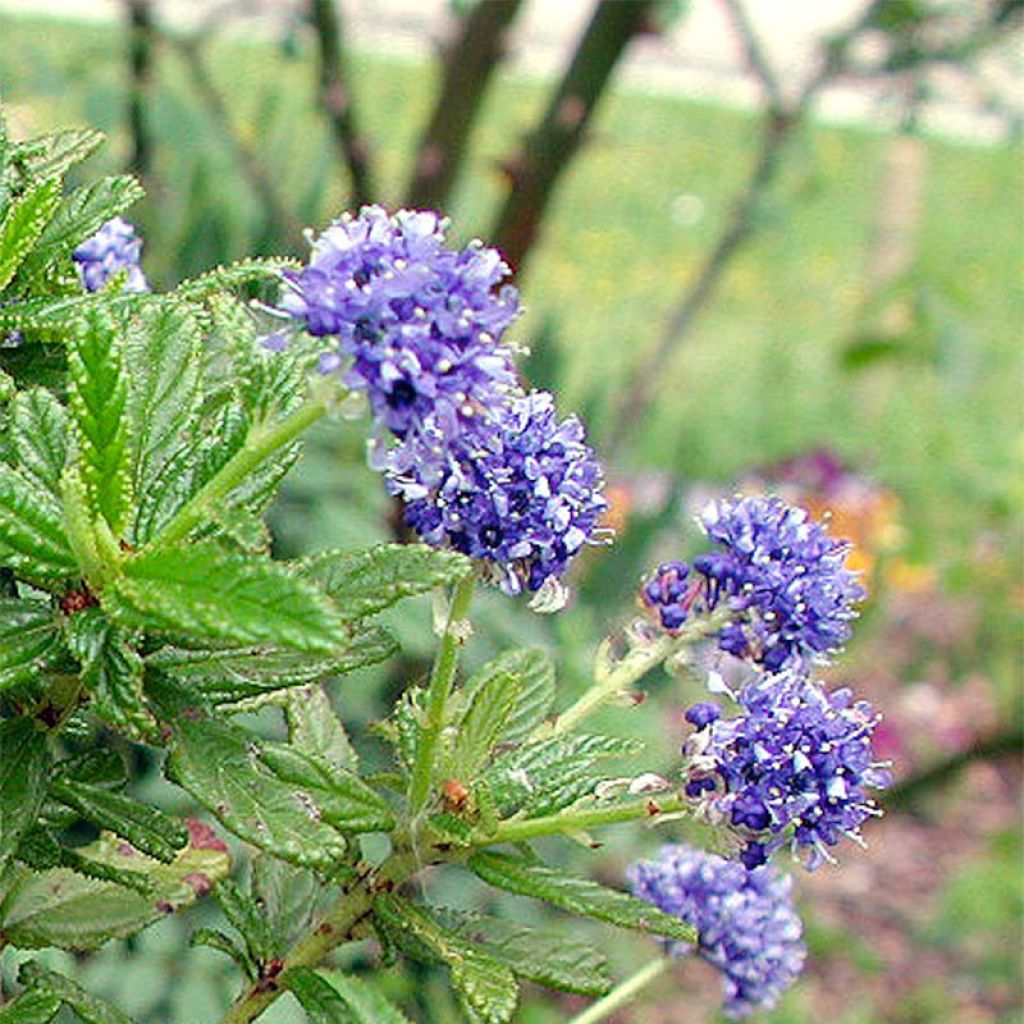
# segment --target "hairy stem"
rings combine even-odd
[[[650,962],[617,986],[605,996],[580,1014],[572,1018],[567,1024],[594,1024],[605,1019],[611,1014],[631,1001],[639,991],[664,972],[671,962],[666,956]]]
[[[472,599],[475,577],[470,573],[456,585],[453,593],[447,623],[433,667],[426,697],[426,721],[420,734],[409,790],[409,812],[415,818],[424,807],[429,795],[437,749],[444,723],[447,703],[454,681],[459,649],[464,640],[463,629]]]
[[[252,428],[242,447],[177,513],[158,535],[152,543],[169,544],[183,540],[198,526],[208,519],[220,503],[262,463],[275,453],[293,442],[328,412],[328,401],[315,397],[276,424],[260,424]]]
[[[370,914],[375,893],[403,882],[418,870],[418,859],[411,853],[395,853],[386,859],[378,870],[367,873],[356,884],[343,889],[338,900],[325,916],[315,922],[284,959],[279,975],[292,968],[317,966],[334,949],[350,939],[354,928]],[[280,985],[258,981],[244,992],[222,1018],[221,1024],[247,1024],[257,1018],[282,992]]]
[[[640,820],[655,820],[666,814],[675,814],[686,809],[687,805],[683,797],[676,793],[665,796],[654,794],[645,798],[606,807],[599,806],[583,809],[572,809],[554,814],[522,820],[511,820],[500,823],[495,831],[480,838],[478,845],[487,846],[503,843],[516,843],[542,836],[578,833],[592,828]]]
[[[632,685],[672,654],[679,652],[697,641],[718,632],[728,615],[728,609],[720,609],[708,615],[692,619],[676,636],[662,636],[645,646],[633,649],[609,671],[598,672],[597,681],[572,705],[558,717],[553,725],[542,725],[538,730],[538,735],[558,735],[571,731],[601,707],[627,693]]]

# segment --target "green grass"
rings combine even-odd
[[[825,442],[871,470],[901,493],[919,553],[946,561],[959,555],[978,528],[999,525],[1013,510],[1015,471],[1020,462],[1021,201],[1019,151],[927,142],[927,184],[913,283],[939,313],[918,333],[918,359],[851,373],[840,368],[841,351],[865,325],[867,267],[886,138],[868,130],[817,126],[805,134],[770,201],[759,237],[737,259],[689,340],[659,372],[665,383],[627,469],[654,466],[694,478],[726,479],[744,468]],[[598,407],[659,336],[664,320],[714,239],[753,158],[757,126],[750,115],[697,103],[620,91],[600,108],[591,143],[559,187],[544,239],[522,284],[528,312],[517,333],[525,340],[540,336],[558,349],[560,396],[565,407]],[[271,247],[261,212],[208,119],[197,108],[178,58],[162,52],[155,122],[159,145],[159,194],[138,214],[148,236],[147,264],[155,280],[168,283],[213,261]],[[322,223],[344,203],[344,182],[312,107],[308,40],[290,57],[267,43],[220,41],[211,62],[243,135],[253,143],[305,223]],[[120,126],[124,73],[115,29],[4,18],[0,89],[26,130],[87,121],[111,131],[114,141],[102,160],[115,164],[127,145]],[[414,63],[368,58],[358,60],[357,97],[379,159],[385,202],[399,201],[411,148],[429,105],[432,71]],[[452,213],[459,233],[485,235],[502,188],[496,168],[545,102],[544,86],[505,76],[491,94]],[[704,214],[688,225],[677,214],[681,198]]]

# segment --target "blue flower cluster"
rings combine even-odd
[[[723,719],[715,705],[704,702],[691,708],[686,717],[698,728],[684,749],[690,756],[687,792],[740,831],[748,840],[742,859],[750,867],[764,862],[775,849],[788,845],[807,854],[805,865],[811,870],[832,857],[827,850],[845,837],[861,843],[860,826],[868,817],[881,813],[865,789],[886,787],[891,781],[889,772],[872,758],[871,737],[879,718],[866,701],[854,701],[850,689],[827,690],[796,672],[758,678],[744,687],[736,698],[742,713],[735,717]]]
[[[641,592],[641,600],[658,614],[663,627],[677,630],[690,613],[705,613],[725,604],[732,614],[719,633],[720,649],[776,672],[826,658],[847,640],[856,605],[865,595],[854,574],[843,567],[850,546],[829,536],[823,525],[810,519],[806,511],[776,498],[748,497],[710,504],[700,519],[707,534],[722,550],[697,556],[688,586],[683,585],[688,567],[677,562],[662,566]]]
[[[597,538],[598,521],[606,507],[601,470],[575,416],[558,423],[552,396],[521,391],[509,346],[501,338],[519,311],[516,289],[502,282],[510,272],[496,251],[474,244],[459,251],[445,247],[444,221],[435,213],[402,210],[391,217],[378,206],[337,221],[314,242],[310,265],[284,274],[287,289],[280,306],[313,336],[337,338],[336,347],[321,357],[321,372],[341,372],[348,387],[367,393],[375,419],[396,441],[376,444],[374,463],[385,475],[387,488],[404,500],[406,521],[428,544],[451,547],[485,563],[509,593],[541,589],[562,576],[583,545]]]
[[[500,282],[510,273],[496,251],[474,244],[458,252],[445,247],[444,221],[435,213],[406,210],[390,216],[379,206],[368,206],[355,218],[345,215],[315,240],[309,266],[283,274],[288,286],[281,302],[282,309],[302,322],[309,335],[337,338],[337,346],[321,358],[323,372],[343,371],[348,387],[367,392],[375,418],[400,438],[430,420],[451,437],[463,423],[497,400],[516,380],[509,349],[498,342],[519,311],[517,290]]]
[[[418,434],[387,454],[387,476],[390,489],[405,498],[407,523],[429,544],[448,546],[496,566],[504,591],[539,590],[549,578],[560,578],[583,545],[597,536],[599,519],[606,509],[600,468],[584,439],[583,425],[575,416],[558,423],[552,395],[540,392],[514,397],[471,430],[466,430],[446,443],[440,437]]]
[[[634,863],[629,872],[633,892],[640,898],[696,926],[699,955],[723,973],[724,1014],[734,1020],[774,1006],[783,992],[793,984],[803,967],[806,955],[801,922],[792,905],[791,880],[768,865],[748,870],[743,864],[681,845],[664,846],[656,860]],[[674,941],[668,945],[672,956],[687,955],[693,947]]]
[[[126,274],[122,290],[130,292],[146,292],[150,288],[140,265],[142,242],[136,235],[134,226],[119,217],[115,217],[102,226],[97,233],[79,245],[72,253],[72,258],[78,267],[82,282],[88,292],[100,291],[114,275],[122,272]]]

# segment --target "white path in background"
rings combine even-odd
[[[749,106],[757,102],[758,89],[745,72],[742,53],[717,0],[691,0],[690,11],[666,37],[642,39],[633,47],[621,70],[621,83],[633,89],[703,98]],[[1000,140],[1006,133],[1006,119],[985,109],[990,95],[1020,110],[1023,94],[1021,70],[1024,65],[1024,48],[1019,37],[985,62],[982,89],[952,68],[935,73],[930,81],[937,95],[925,108],[925,123],[930,130],[979,141]],[[785,89],[795,90],[814,69],[819,39],[851,21],[867,0],[748,0],[747,7]],[[430,55],[450,29],[449,0],[344,0],[352,45],[363,50],[408,56]],[[511,48],[510,69],[533,76],[547,76],[559,68],[586,21],[593,0],[529,0],[520,18]],[[824,118],[890,124],[896,119],[896,103],[875,84],[844,82],[830,89],[820,100],[818,111]],[[231,31],[278,35],[303,5],[300,0],[243,0],[232,5]],[[48,14],[71,18],[109,21],[120,17],[121,0],[0,0],[0,13]],[[193,27],[225,7],[224,0],[155,0],[159,17],[174,26]]]

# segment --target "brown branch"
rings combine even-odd
[[[492,74],[505,54],[506,35],[522,5],[522,0],[479,0],[470,12],[461,19],[457,34],[445,53],[442,83],[432,115],[419,143],[412,176],[406,192],[405,205],[410,207],[440,209],[445,207],[464,160],[471,131]]]
[[[129,84],[128,89],[128,121],[132,147],[127,168],[144,183],[152,171],[153,149],[147,114],[153,82],[153,64],[155,35],[151,0],[124,0],[128,19]]]
[[[744,49],[748,70],[759,80],[770,109],[779,110],[784,109],[784,96],[776,75],[763,49],[759,38],[741,0],[721,0],[725,10]]]
[[[538,127],[529,135],[521,152],[507,162],[504,169],[509,181],[508,195],[490,237],[512,267],[520,269],[538,235],[543,216],[559,178],[568,166],[585,137],[585,130],[619,60],[634,37],[651,28],[652,0],[597,0],[590,20],[567,69]]]
[[[351,183],[351,205],[355,207],[374,202],[376,195],[369,144],[359,131],[350,84],[351,77],[344,44],[344,23],[336,0],[310,0],[310,18],[318,43],[318,78],[319,98],[340,155],[349,172]]]
[[[963,769],[974,763],[1024,752],[1024,730],[1018,727],[977,740],[970,746],[902,780],[883,795],[881,802],[886,809],[893,810],[904,807],[935,789],[951,782]]]
[[[273,232],[282,236],[288,246],[299,248],[302,244],[302,225],[280,195],[274,182],[256,153],[233,127],[228,109],[221,94],[212,79],[202,54],[199,39],[167,35],[168,39],[188,66],[192,82],[205,104],[208,112],[215,122],[219,133],[231,150],[242,173],[267,213]]]

